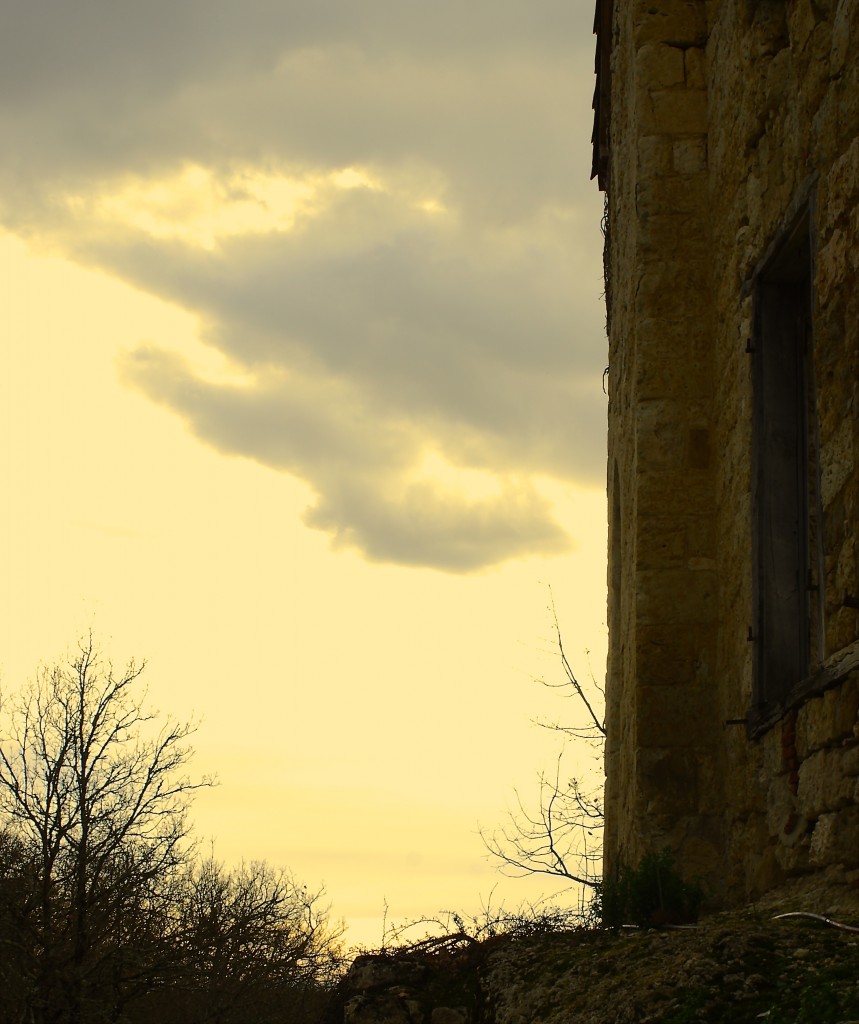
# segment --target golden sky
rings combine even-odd
[[[0,45],[0,107],[6,134],[0,172],[0,395],[3,476],[0,637],[2,688],[14,689],[44,661],[56,661],[89,629],[115,662],[144,657],[151,701],[165,713],[201,719],[194,767],[221,779],[194,806],[198,832],[226,860],[261,858],[287,865],[311,886],[322,882],[354,942],[377,942],[386,903],[389,921],[482,905],[533,899],[550,885],[502,879],[486,859],[477,829],[502,822],[516,786],[527,798],[538,770],[554,763],[557,741],[531,719],[564,717],[564,703],[532,681],[558,677],[547,586],[553,588],[569,654],[582,675],[603,675],[605,655],[605,421],[600,196],[588,180],[592,69],[591,4],[582,0],[452,3],[191,0],[57,5],[13,4]]]

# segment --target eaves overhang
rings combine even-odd
[[[611,69],[610,64],[612,41],[613,0],[596,0],[594,27],[594,33],[596,37],[595,54],[595,69],[596,79],[593,102],[594,119],[592,137],[593,154],[591,179],[597,178],[599,189],[605,191],[607,187],[610,156],[609,135],[611,88]]]

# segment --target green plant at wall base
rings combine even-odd
[[[667,849],[645,855],[636,869],[621,865],[615,878],[604,879],[595,899],[599,901],[603,926],[614,930],[624,925],[635,925],[642,928],[658,927],[662,925],[694,923],[697,919],[703,895],[701,887],[697,883],[685,881],[676,869],[672,853]]]

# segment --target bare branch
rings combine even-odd
[[[598,715],[591,701],[576,676],[564,650],[563,640],[553,594],[551,587],[549,587],[550,605],[555,633],[555,639],[563,669],[567,679],[567,684],[544,684],[548,685],[570,685],[586,710],[593,728],[604,738],[606,733],[604,714]],[[604,700],[604,691],[596,685],[594,679],[594,684]]]
[[[579,778],[561,779],[562,750],[558,755],[553,774],[539,773],[536,808],[530,811],[516,790],[516,809],[508,814],[508,823],[493,832],[479,831],[489,854],[499,861],[501,871],[516,877],[538,874],[565,879],[586,889],[598,886],[601,874],[603,814],[601,786],[592,789],[584,788]],[[560,683],[540,682],[552,689],[567,689],[584,714],[585,724],[537,723],[572,740],[592,746],[598,761],[605,741],[604,692],[591,677],[594,692],[590,694],[577,678],[566,654],[553,594],[550,586],[550,606],[557,650],[565,678]]]

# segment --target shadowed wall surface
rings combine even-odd
[[[769,889],[789,877],[826,869],[859,881],[859,577],[857,573],[859,482],[859,10],[854,0],[661,0],[655,3],[600,1],[597,12],[598,48],[594,172],[609,201],[606,261],[610,332],[609,485],[609,620],[606,873],[654,848],[672,847],[684,872],[704,879],[716,902],[732,902]]]

